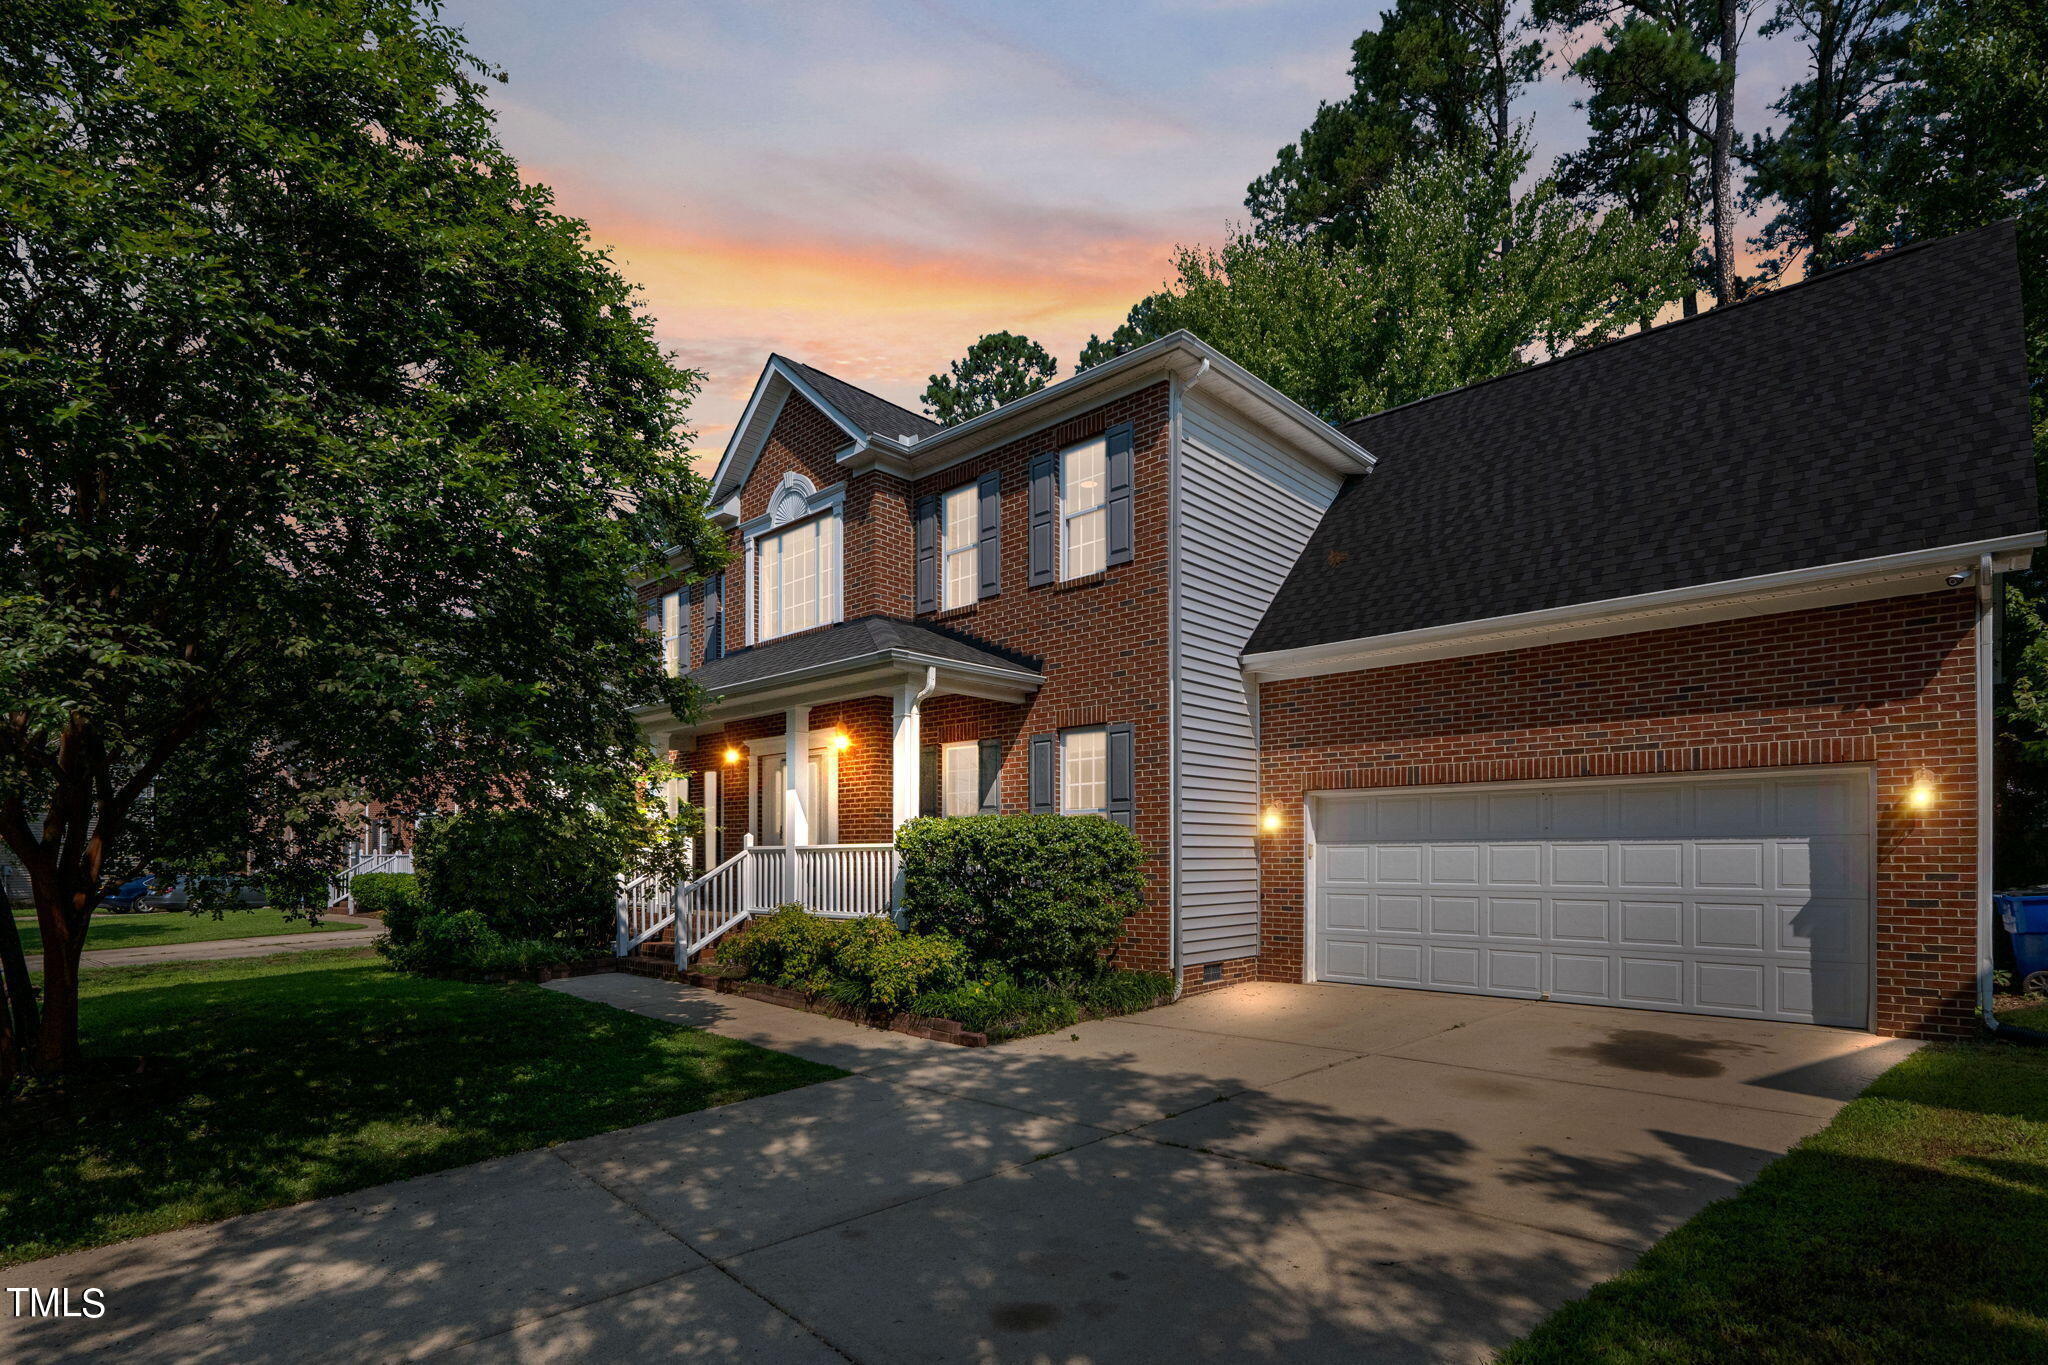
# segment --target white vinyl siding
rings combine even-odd
[[[980,805],[979,777],[980,749],[978,742],[970,741],[946,744],[942,750],[942,815],[949,817],[971,816],[978,812]]]
[[[1107,565],[1107,438],[1097,437],[1065,450],[1061,455],[1060,553],[1061,579],[1079,578],[1102,571]]]
[[[1174,670],[1178,791],[1176,896],[1183,963],[1200,964],[1247,956],[1258,952],[1260,785],[1255,709],[1239,668],[1242,648],[1341,486],[1337,475],[1274,447],[1226,412],[1189,393],[1182,402],[1182,449],[1177,494],[1178,586],[1173,605],[1178,644]]]
[[[1063,731],[1060,736],[1060,806],[1062,814],[1105,814],[1108,809],[1108,762],[1106,729],[1098,727]]]
[[[828,513],[772,534],[762,536],[757,540],[760,640],[767,640],[837,620],[839,551],[838,518]]]
[[[941,548],[942,610],[970,605],[977,599],[980,569],[978,532],[979,494],[977,485],[970,484],[947,493],[942,499],[941,512],[942,539]]]

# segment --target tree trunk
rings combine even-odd
[[[47,904],[38,896],[38,918],[43,940],[43,970],[41,1014],[30,1065],[37,1073],[54,1074],[69,1070],[80,1058],[78,996],[80,962],[90,906],[75,918],[68,912],[73,896],[54,897],[55,905]]]
[[[1720,0],[1720,60],[1723,76],[1716,93],[1710,169],[1714,248],[1713,279],[1716,304],[1727,304],[1735,299],[1735,210],[1732,168],[1735,132],[1734,101],[1740,27],[1739,0]]]

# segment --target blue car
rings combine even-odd
[[[113,891],[103,895],[100,902],[102,906],[118,911],[133,910],[145,896],[150,895],[153,885],[153,878],[145,876],[123,883]]]

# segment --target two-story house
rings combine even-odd
[[[1349,981],[1941,1034],[1968,1028],[1988,895],[1990,619],[1997,579],[2040,545],[2012,229],[2001,227],[1918,248],[1357,422],[1335,425],[1302,408],[1196,337],[1179,332],[950,429],[792,359],[770,357],[713,478],[712,509],[735,554],[715,579],[643,588],[649,627],[713,700],[696,724],[645,715],[652,742],[677,754],[713,827],[683,907],[685,952],[783,899],[827,913],[875,913],[889,905],[893,829],[911,816],[1034,811],[1101,814],[1131,826],[1151,856],[1149,897],[1121,952],[1126,964],[1173,971],[1189,991],[1247,979]]]

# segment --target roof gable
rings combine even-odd
[[[1371,638],[2038,531],[2014,231],[2009,223],[1901,251],[1745,302],[1348,424],[1343,430],[1381,458],[1372,476],[1351,481],[1318,528],[1246,648],[1252,655]]]
[[[939,430],[939,425],[814,368],[771,353],[713,475],[711,501],[714,507],[736,493],[748,478],[786,402],[794,395],[817,409],[847,434],[849,448],[859,447],[876,435],[897,442]]]

